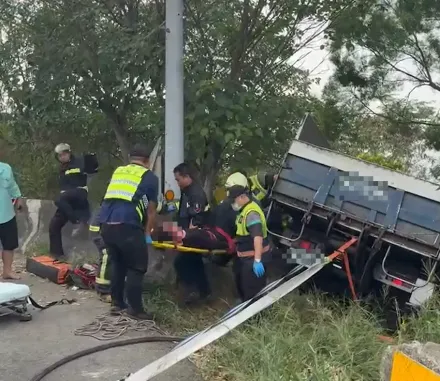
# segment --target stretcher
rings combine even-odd
[[[32,315],[28,311],[28,300],[31,294],[30,288],[26,285],[22,284],[18,284],[6,282],[0,282],[0,316],[13,315],[19,317],[20,321],[28,321],[32,320]]]
[[[177,245],[174,243],[170,241],[158,242],[160,241],[153,241],[153,246],[158,249],[167,249],[176,250],[182,252],[188,252],[201,254],[224,255],[228,255],[228,251],[226,249],[224,250],[213,250],[197,248],[189,247],[181,245]]]

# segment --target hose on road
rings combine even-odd
[[[32,378],[30,381],[41,381],[48,375],[60,367],[68,363],[85,356],[102,351],[113,348],[131,345],[144,343],[159,342],[180,342],[185,338],[174,336],[144,336],[146,337],[141,337],[122,340],[111,342],[90,348],[79,351],[73,354],[67,356],[61,359],[49,366],[44,369]]]

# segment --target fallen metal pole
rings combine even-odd
[[[151,379],[187,357],[223,336],[250,318],[268,307],[298,287],[309,279],[323,268],[326,264],[320,264],[312,267],[288,281],[260,299],[236,315],[225,321],[221,324],[210,329],[203,334],[196,337],[143,368],[126,378],[126,381],[146,381]]]
[[[337,257],[346,254],[346,250],[357,242],[357,238],[352,238],[343,245],[321,263],[317,263],[298,275],[290,279],[269,292],[239,312],[226,319],[222,319],[220,322],[187,340],[167,354],[127,377],[125,381],[147,381],[151,379],[201,349],[223,336],[250,318],[273,304],[277,301],[297,288],[304,283],[330,263]]]

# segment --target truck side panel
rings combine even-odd
[[[332,163],[324,164],[289,154],[283,168],[272,192],[272,199],[305,211],[309,210],[313,201],[312,214],[316,213],[324,218],[334,212],[338,213],[345,218],[344,224],[359,232],[365,223],[369,224],[377,228],[377,235],[381,229],[387,231],[383,239],[425,255],[435,256],[439,247],[440,219],[440,203],[384,184],[373,184],[374,178],[359,177],[352,180],[354,173],[347,177],[347,173],[331,166]]]

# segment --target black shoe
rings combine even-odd
[[[112,307],[111,305],[110,311],[110,315],[117,316],[115,315],[119,315],[125,310],[119,306],[113,305]]]
[[[184,304],[187,305],[193,305],[200,301],[200,299],[197,293],[196,292],[192,292],[188,294],[187,294],[184,299]]]
[[[152,320],[154,319],[154,315],[151,313],[145,311],[137,312],[130,308],[128,308],[125,312],[127,316],[133,319],[140,320]]]

